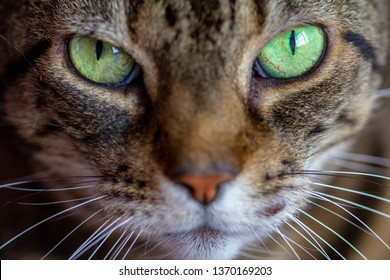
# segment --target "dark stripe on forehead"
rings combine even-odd
[[[380,69],[375,52],[375,48],[361,35],[357,33],[355,33],[351,31],[348,31],[343,34],[343,38],[346,42],[350,43],[359,50],[360,53],[364,59],[370,61],[372,64],[374,72],[375,71],[379,71]]]
[[[218,0],[189,0],[191,8],[195,17],[203,26],[196,31],[197,32],[193,32],[194,38],[199,38],[199,29],[204,28],[202,33],[206,33],[214,27],[220,33],[223,21],[222,17],[221,4]]]
[[[128,27],[134,41],[137,41],[138,38],[137,33],[136,24],[139,12],[139,10],[144,4],[144,0],[132,0],[130,1],[126,1],[126,11]]]
[[[173,7],[169,4],[168,4],[165,9],[165,13],[166,19],[168,23],[169,26],[171,27],[175,26],[177,18],[176,12]]]
[[[267,4],[265,1],[259,0],[255,0],[254,3],[255,3],[257,18],[258,23],[260,26],[263,25],[265,18],[267,14]]]
[[[230,0],[231,16],[231,29],[233,29],[235,21],[236,5],[236,0]]]
[[[0,94],[7,89],[7,87],[12,85],[23,75],[27,73],[30,68],[34,67],[35,61],[41,57],[49,48],[52,44],[46,40],[41,40],[26,51],[23,52],[23,55],[19,55],[16,59],[13,59],[8,62],[4,68],[6,70],[3,76],[0,77]]]
[[[140,6],[144,5],[144,0],[133,0],[129,1],[126,1],[126,4],[127,14],[130,19],[134,18],[137,16]]]
[[[220,9],[220,5],[219,0],[206,0],[202,1],[200,0],[190,0],[191,7],[194,12],[196,17],[201,21],[205,19],[207,19],[207,15],[212,12],[216,10]]]

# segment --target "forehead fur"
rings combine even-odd
[[[347,29],[352,32],[362,34],[376,47],[380,48],[380,39],[385,35],[371,30],[383,24],[385,19],[378,16],[378,11],[386,8],[381,1],[302,1],[298,0],[288,1],[279,0],[271,1],[231,1],[223,0],[201,1],[138,1],[108,0],[92,1],[85,0],[81,1],[37,1],[35,13],[44,13],[44,17],[36,17],[47,21],[44,29],[45,35],[67,35],[76,33],[90,35],[110,42],[125,49],[152,71],[175,77],[182,76],[183,80],[192,80],[198,71],[207,71],[203,76],[214,80],[225,77],[221,66],[239,69],[241,65],[254,58],[260,49],[270,40],[282,31],[304,23],[312,23],[330,27],[334,29]],[[376,20],[373,25],[367,25],[360,19]],[[379,59],[383,61],[385,53],[379,53]],[[193,82],[199,85],[199,80]]]

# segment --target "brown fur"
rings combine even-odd
[[[64,193],[70,197],[87,195],[106,196],[97,206],[104,209],[105,217],[114,220],[132,217],[130,225],[140,230],[147,229],[156,242],[161,238],[161,227],[167,234],[175,233],[177,225],[185,232],[187,220],[201,220],[201,215],[190,209],[200,211],[187,189],[173,184],[175,176],[180,173],[208,174],[228,171],[237,174],[236,180],[246,180],[237,189],[247,194],[247,201],[237,202],[237,207],[245,203],[253,207],[245,214],[254,221],[242,224],[242,231],[263,231],[263,236],[292,216],[306,203],[306,191],[311,188],[307,177],[300,174],[323,152],[345,141],[362,129],[375,105],[376,91],[381,82],[381,74],[386,64],[387,42],[386,24],[388,13],[388,1],[120,1],[21,1],[16,4],[5,0],[0,6],[0,34],[4,37],[0,45],[0,88],[7,116],[22,138],[30,144],[34,158],[51,170],[53,176],[103,175],[92,193]],[[286,80],[265,79],[253,73],[253,62],[262,47],[282,31],[306,23],[313,23],[325,27],[328,40],[324,59],[317,69],[302,77]],[[70,63],[67,53],[67,40],[74,34],[83,34],[107,41],[127,51],[142,67],[144,77],[127,86],[97,86],[78,75]],[[264,231],[255,221],[260,219],[270,228]],[[230,185],[220,190],[219,196],[227,195]],[[225,229],[232,232],[236,226],[233,222]],[[37,45],[41,55],[34,57],[34,49]],[[189,254],[178,257],[195,257]]]

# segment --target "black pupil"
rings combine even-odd
[[[103,51],[103,42],[99,40],[97,40],[96,45],[96,58],[99,62],[102,53]]]
[[[296,41],[295,35],[295,31],[294,30],[291,32],[290,39],[290,46],[292,53],[292,55],[295,55]]]

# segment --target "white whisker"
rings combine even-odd
[[[298,243],[289,237],[287,236],[284,237],[290,242],[294,244],[308,255],[313,259],[315,260],[317,259],[313,254],[309,252],[309,249],[302,245]]]
[[[59,246],[71,235],[79,228],[103,210],[101,209],[97,211],[82,222],[70,232],[62,239],[47,253],[40,259],[42,260],[44,259],[49,255]]]
[[[336,212],[325,207],[312,201],[308,200],[307,199],[308,203],[309,203],[328,212],[329,212],[336,216],[352,225],[366,233],[372,236],[375,236],[372,234],[368,231],[355,223],[351,221],[345,217]],[[327,201],[327,200],[313,196],[310,196],[314,198],[319,199],[322,201]],[[339,207],[341,207],[342,206],[335,202],[332,202]],[[344,209],[343,207],[342,209]]]
[[[291,258],[294,258],[290,251],[286,249],[285,246],[284,246],[273,237],[272,235],[268,234],[268,235],[278,246],[282,248],[282,250],[286,252]]]
[[[133,250],[136,251],[144,251],[146,241],[144,240],[145,238],[148,234],[144,233],[144,232],[143,228],[142,230],[144,234],[143,233],[143,237],[140,241],[139,239],[140,242],[135,245],[138,245],[134,247]]]
[[[261,244],[253,244],[249,246],[245,247],[245,251],[248,251],[253,252],[258,254],[259,253],[269,255],[274,255],[267,246],[263,243]]]
[[[144,254],[146,254],[147,248],[149,246],[150,238],[151,240],[151,236],[150,234],[146,241],[144,249]]]
[[[348,160],[336,158],[332,158],[332,165],[336,165],[341,167],[344,168],[361,172],[366,172],[372,174],[380,175],[384,175],[386,172],[385,167],[379,168],[380,167],[375,167],[371,165],[363,164],[355,162]]]
[[[390,177],[375,174],[371,173],[360,172],[342,171],[334,171],[326,170],[318,171],[308,170],[306,171],[302,171],[306,174],[321,175],[332,175],[336,174],[349,175],[355,175],[369,177],[386,180],[390,180]]]
[[[29,60],[27,58],[23,52],[14,44],[12,42],[2,35],[0,35],[0,39],[1,38],[4,40],[18,52],[23,58],[26,62],[30,64],[30,65],[34,70],[38,76],[41,82],[43,80],[42,76],[37,69],[33,63]]]
[[[91,185],[85,186],[74,187],[58,188],[52,188],[42,189],[26,188],[14,187],[5,185],[1,185],[3,186],[0,186],[0,189],[5,189],[22,191],[41,192],[53,192],[66,191],[84,189],[93,188],[96,186],[89,186]],[[96,182],[98,182],[97,180]]]
[[[74,259],[74,258],[82,249],[83,248],[99,233],[105,226],[109,221],[110,220],[107,220],[85,241],[83,243],[70,257],[69,259]]]
[[[367,193],[347,188],[337,186],[326,184],[315,182],[311,182],[311,184],[323,187],[340,190],[343,191],[357,194],[375,199],[383,201],[387,203],[390,203],[390,200],[385,198]]]
[[[174,239],[176,237],[172,237],[170,238],[162,239],[161,241],[156,244],[150,249],[142,254],[142,256],[146,256],[146,255],[154,250],[165,243],[166,243]]]
[[[258,242],[258,247],[256,247],[256,251],[258,252],[265,253],[271,255],[273,255],[273,252],[267,247],[262,238],[259,237],[256,229],[251,226],[249,228],[252,233],[255,237],[257,242]],[[259,247],[263,248],[265,248],[260,250]]]
[[[326,259],[330,259],[328,255],[327,255],[325,251],[314,237],[305,229],[304,229],[307,234],[315,241],[317,245],[316,245],[311,241],[303,234],[299,231],[293,226],[288,222],[285,223],[291,228],[303,238],[314,248],[323,255]],[[314,255],[313,258],[315,259]]]
[[[278,228],[276,231],[282,238],[291,250],[295,256],[296,258],[296,259],[300,260],[300,258],[296,251],[292,246],[288,240],[287,240],[286,236],[282,233],[281,232]]]
[[[72,258],[71,256],[71,259],[77,259],[77,258],[103,240],[103,239],[106,240],[107,235],[111,235],[114,231],[128,222],[131,218],[130,218],[119,224],[115,224],[121,219],[119,218],[115,220],[110,224],[102,230],[95,235],[85,246],[79,248],[79,252],[74,254],[75,256]],[[99,245],[98,248],[100,247]]]
[[[314,243],[318,245],[318,249],[317,246],[314,246],[325,258],[330,260],[330,258],[326,251],[322,246],[321,243],[316,239],[318,238],[324,242],[326,244],[328,243],[323,241],[323,239],[319,237],[319,235],[312,231],[308,226],[304,226],[303,222],[299,223],[298,223],[296,219],[294,219],[295,223],[304,231],[308,234],[308,235],[314,242]],[[313,243],[309,241],[309,238],[308,241],[311,245]],[[294,227],[293,227],[294,229],[296,228]],[[316,237],[314,236],[315,234],[316,236]]]
[[[51,178],[41,179],[36,179],[26,180],[9,183],[4,184],[0,184],[0,189],[22,190],[23,191],[46,191],[53,190],[51,191],[60,190],[68,190],[68,188],[59,189],[53,188],[42,189],[26,188],[14,187],[16,186],[25,185],[23,184],[40,183],[67,180],[74,180],[95,178],[95,180],[81,181],[72,182],[73,185],[80,184],[95,183],[101,181],[99,180],[100,176],[72,176],[70,177]]]
[[[133,230],[130,234],[126,236],[126,237],[120,244],[114,253],[112,257],[110,257],[110,259],[115,260],[117,260],[119,255],[120,255],[121,251],[123,251],[124,248],[131,238],[135,231]]]
[[[377,97],[381,97],[379,98],[386,97],[390,97],[390,88],[385,88],[387,89],[382,89],[377,91],[378,95],[377,93]]]
[[[84,206],[93,202],[95,202],[103,198],[105,196],[102,196],[95,198],[77,205],[71,207],[53,215],[39,222],[28,228],[9,240],[0,246],[0,250],[1,250],[9,244],[15,240],[29,231],[44,223],[57,217],[63,214],[73,210],[80,207]]]
[[[121,252],[129,241],[135,232],[135,230],[133,230],[123,241],[118,248],[114,254],[115,255],[111,258],[114,260],[116,260],[120,254]]]
[[[153,257],[154,260],[164,260],[173,256],[173,251],[169,251],[168,249],[165,254],[161,254],[154,256]]]
[[[360,219],[355,215],[343,207],[341,206],[337,203],[331,200],[325,198],[320,195],[319,196],[323,199],[324,199],[334,205],[338,207],[350,215],[358,221],[366,228],[367,228],[370,233],[374,235],[377,239],[381,241],[382,245],[383,243],[390,251],[390,248],[375,231],[374,231]],[[312,194],[317,197],[319,195],[317,194]]]
[[[125,254],[123,255],[122,260],[124,260],[126,258],[130,251],[133,247],[137,240],[138,240],[142,233],[142,229],[134,239],[132,243],[129,247]]]
[[[237,254],[237,256],[245,258],[250,260],[254,260],[259,258],[258,256],[247,253],[249,252],[244,252],[240,250]]]
[[[105,234],[105,238],[103,234],[103,236],[104,238],[96,248],[93,253],[89,256],[88,260],[91,260],[93,257],[99,250],[111,235],[117,228],[115,226],[112,230]],[[96,245],[98,243],[97,241]],[[88,250],[87,248],[86,251]]]
[[[387,167],[390,167],[390,159],[370,155],[354,153],[342,152],[338,152],[336,156],[337,157],[343,159],[357,161],[374,164],[383,166]]]
[[[46,206],[51,205],[62,204],[76,202],[90,199],[94,197],[95,196],[88,196],[90,197],[81,198],[66,200],[51,202],[44,202],[28,203],[24,203],[20,202],[16,203],[19,205],[32,206]]]
[[[317,191],[313,191],[313,193],[317,194],[322,197],[326,197],[340,201],[368,211],[383,216],[387,218],[390,218],[390,215],[372,208],[368,207],[358,203],[345,199],[335,196],[325,193]]]
[[[328,242],[318,234],[315,231],[305,224],[298,219],[297,218],[293,218],[294,222],[298,224],[301,228],[305,228],[309,231],[319,239],[323,242],[330,248],[338,255],[344,260],[346,260],[346,258],[336,249]]]
[[[127,230],[124,230],[121,235],[117,240],[115,243],[111,248],[109,252],[108,252],[104,258],[104,260],[107,260],[112,252],[116,247],[118,244],[122,239],[127,232]]]
[[[355,247],[346,239],[338,233],[328,226],[311,215],[307,213],[307,212],[300,209],[298,209],[299,211],[300,212],[319,224],[324,227],[338,237],[347,244],[364,259],[367,260],[367,258]]]

